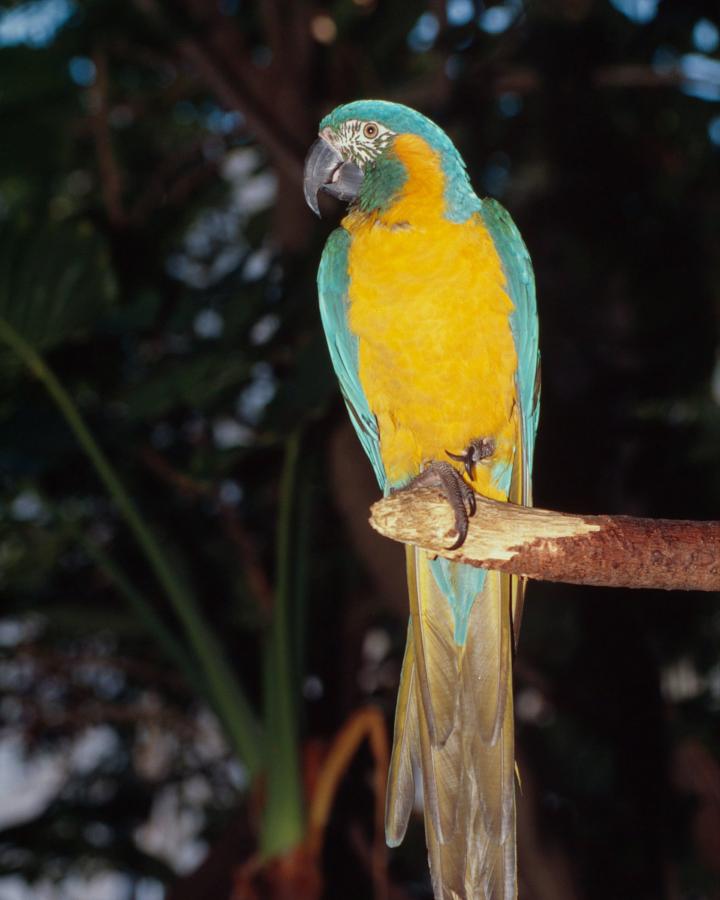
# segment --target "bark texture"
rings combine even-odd
[[[477,496],[477,513],[471,518],[466,542],[455,551],[448,550],[455,536],[452,510],[442,495],[433,489],[413,488],[398,492],[372,505],[370,522],[375,529],[385,536],[404,543],[416,544],[433,553],[476,566],[504,571],[534,579],[590,585],[675,590],[720,590],[720,522],[650,519],[621,516],[580,516],[498,502]]]

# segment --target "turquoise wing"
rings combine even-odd
[[[513,465],[509,494],[509,500],[527,505],[532,505],[532,469],[539,412],[540,390],[540,360],[538,344],[538,324],[534,277],[529,255],[518,229],[505,209],[493,199],[482,200],[481,214],[498,251],[506,279],[507,289],[514,306],[511,316],[511,327],[515,342],[518,364],[516,379],[521,431]],[[517,644],[523,614],[525,579],[511,579],[511,602],[514,637]]]
[[[384,492],[386,485],[386,476],[380,452],[380,442],[376,418],[370,409],[361,385],[358,373],[358,341],[349,329],[347,320],[349,275],[348,270],[348,257],[351,236],[343,229],[337,228],[328,238],[322,255],[318,273],[318,285],[320,312],[332,362],[353,425],[364,449],[370,460],[380,487]]]
[[[520,498],[522,503],[531,504],[531,476],[539,411],[540,389],[540,360],[538,344],[538,323],[534,275],[528,251],[518,230],[508,212],[494,199],[484,199],[481,208],[482,218],[494,242],[502,264],[510,297],[514,305],[511,322],[518,360],[517,385],[522,427],[522,487]]]

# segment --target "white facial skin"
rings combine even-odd
[[[353,119],[342,123],[337,129],[325,128],[319,135],[341,154],[344,159],[352,162],[364,171],[367,165],[380,156],[391,143],[395,133],[378,122]]]

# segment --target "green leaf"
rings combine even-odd
[[[292,605],[294,597],[293,560],[293,525],[296,517],[298,476],[301,438],[298,432],[289,438],[286,444],[277,532],[277,567],[276,592],[271,624],[264,647],[264,672],[267,780],[267,795],[262,824],[260,846],[262,855],[267,858],[284,853],[301,842],[305,827],[299,757],[298,713],[299,693],[297,685],[299,676],[291,633]]]
[[[199,604],[190,586],[179,577],[160,539],[142,515],[113,467],[90,431],[72,398],[35,349],[0,314],[0,342],[18,357],[43,384],[58,407],[128,526],[165,593],[183,629],[187,641],[202,672],[215,708],[226,728],[230,741],[254,777],[262,766],[259,743],[259,730],[251,707],[216,636],[203,615]]]
[[[0,230],[0,317],[35,350],[45,350],[86,331],[101,317],[107,314],[118,293],[104,243],[89,225],[81,223],[65,223],[34,230],[29,224],[6,226]]]

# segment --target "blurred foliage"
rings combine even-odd
[[[541,317],[543,404],[536,471],[536,502],[559,510],[716,518],[720,494],[718,315],[720,311],[720,64],[717,4],[708,0],[505,0],[501,3],[343,0],[327,4],[182,0],[31,0],[0,5],[0,320],[54,371],[155,541],[173,583],[196,604],[199,631],[219,648],[204,660],[144,545],[123,519],[46,388],[45,369],[26,365],[0,340],[0,688],[0,783],[8,786],[0,843],[0,872],[34,881],[119,872],[139,898],[166,884],[169,897],[230,896],[234,872],[264,839],[265,848],[297,838],[298,755],[308,789],[314,754],[357,706],[371,698],[391,716],[404,631],[402,598],[383,593],[379,568],[357,537],[370,500],[365,461],[337,439],[346,425],[320,331],[313,281],[323,241],[340,213],[335,207],[319,226],[303,206],[301,160],[322,114],[343,100],[375,95],[415,105],[445,126],[462,151],[478,191],[499,197],[518,222],[535,263]],[[516,669],[519,752],[535,839],[520,842],[524,898],[720,897],[719,598],[532,585]],[[372,888],[367,853],[372,834],[371,759],[361,754],[343,784],[328,830],[323,870],[327,897],[368,897]],[[242,693],[265,731],[252,737],[279,825],[258,824],[259,791],[248,789],[248,768],[216,697],[226,683]],[[420,823],[390,860],[398,896],[429,896]],[[19,807],[12,780],[36,800]]]

